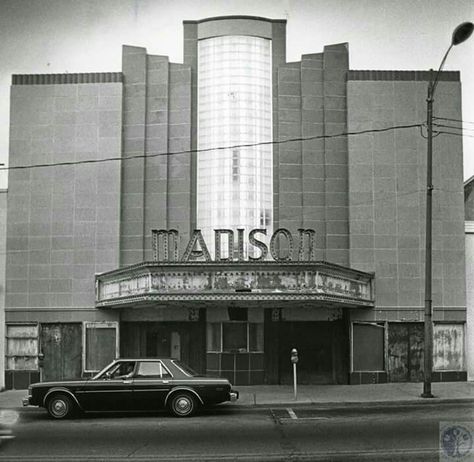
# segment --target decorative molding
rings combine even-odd
[[[347,81],[406,81],[423,81],[430,82],[430,71],[417,71],[381,70],[349,70],[347,73]],[[442,71],[439,75],[439,81],[460,81],[460,71]]]
[[[12,85],[43,85],[66,84],[77,84],[100,83],[119,83],[123,82],[123,74],[120,72],[106,72],[102,73],[82,73],[46,74],[12,74]]]
[[[225,264],[221,263],[158,264],[153,262],[149,264],[137,265],[96,276],[96,307],[120,306],[146,302],[199,301],[285,301],[329,301],[349,306],[374,307],[373,274],[356,271],[336,265],[320,263],[270,262],[238,264],[234,262]]]
[[[356,307],[373,307],[373,301],[366,301],[348,297],[313,294],[254,294],[256,293],[246,294],[225,293],[221,294],[167,294],[163,295],[153,294],[147,294],[135,296],[124,297],[96,302],[96,308],[117,307],[121,307],[124,305],[130,305],[142,302],[192,302],[197,301],[201,302],[214,301],[304,301],[308,302],[319,301],[336,303],[338,309],[342,305]]]

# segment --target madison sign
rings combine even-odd
[[[301,261],[313,261],[315,257],[315,231],[311,229],[299,229],[296,238],[288,229],[280,228],[271,235],[269,247],[261,237],[267,235],[267,229],[253,229],[245,236],[245,229],[237,229],[237,240],[232,229],[214,229],[214,261],[219,262],[245,261],[245,247],[255,248],[259,255],[255,256],[249,255],[247,261],[259,261],[268,260],[269,255],[274,261],[281,262],[296,260]],[[181,262],[204,261],[209,262],[213,261],[208,245],[199,229],[193,231],[181,259],[179,259],[179,231],[173,229],[169,230],[152,230],[152,237],[154,256],[154,261],[169,261]],[[226,247],[224,251],[223,247],[226,240]],[[295,243],[297,251],[295,256]]]

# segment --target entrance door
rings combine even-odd
[[[159,328],[155,327],[151,328],[151,327],[147,329],[146,336],[146,343],[145,347],[146,351],[146,357],[153,358],[166,358],[171,356],[171,333],[169,329]]]
[[[82,366],[82,325],[79,323],[60,323],[56,324],[41,324],[41,350],[44,355],[44,364],[41,381],[50,381],[77,378],[81,378]]]
[[[298,383],[303,384],[332,384],[336,382],[333,364],[333,357],[335,353],[333,346],[333,327],[331,322],[281,322],[279,362],[280,364],[280,383],[285,384],[291,384],[293,380],[293,373],[292,364],[290,361],[290,353],[293,348],[298,349],[299,361],[297,365]]]
[[[422,323],[390,323],[388,331],[388,374],[390,382],[415,382],[423,380],[424,329]]]

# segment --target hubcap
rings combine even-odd
[[[57,416],[62,416],[66,414],[67,410],[67,404],[62,400],[56,400],[52,403],[52,407],[53,413]]]
[[[177,411],[181,414],[186,414],[192,410],[192,403],[190,399],[186,397],[181,397],[176,401],[175,406]]]

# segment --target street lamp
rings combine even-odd
[[[433,357],[433,336],[432,313],[432,193],[433,189],[432,180],[432,153],[433,131],[433,109],[434,95],[438,82],[439,76],[447,57],[453,46],[457,45],[467,40],[472,34],[474,27],[473,23],[469,22],[465,22],[456,27],[453,33],[451,43],[442,60],[438,70],[433,79],[433,69],[430,70],[430,81],[428,86],[427,107],[427,178],[426,201],[426,239],[425,243],[426,247],[425,260],[425,304],[424,327],[425,344],[424,357],[424,375],[423,392],[421,396],[424,398],[433,398],[431,390]]]

